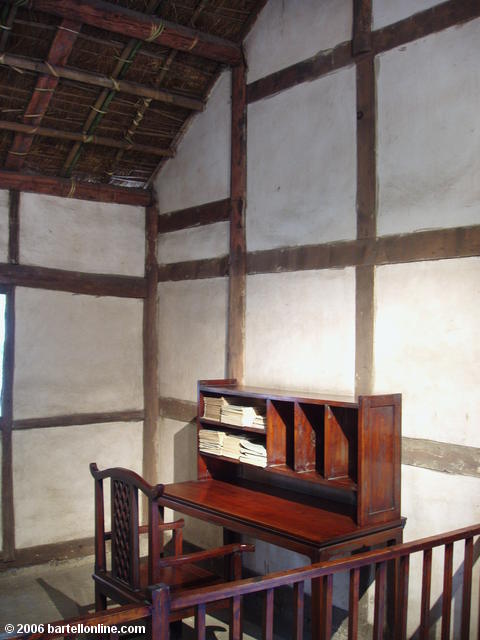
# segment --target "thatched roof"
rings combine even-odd
[[[213,84],[223,68],[242,55],[240,46],[265,0],[60,0],[0,0],[0,168],[23,173],[72,178],[91,182],[136,187],[149,186],[161,165],[173,154],[192,117],[203,108]]]

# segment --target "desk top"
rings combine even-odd
[[[165,485],[164,492],[159,501],[162,505],[173,509],[282,546],[303,552],[345,542],[375,532],[402,525],[400,520],[379,526],[359,527],[346,506],[343,513],[328,508],[328,501],[314,504],[307,502],[308,497],[295,494],[299,501],[286,492],[280,496],[213,479],[190,481]]]

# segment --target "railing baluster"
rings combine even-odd
[[[423,556],[422,594],[421,595],[421,611],[420,634],[420,640],[428,640],[430,625],[430,605],[431,583],[432,557],[432,549],[425,549]]]
[[[304,609],[304,581],[295,583],[294,588],[294,634],[293,636],[294,640],[303,640]]]
[[[265,591],[265,593],[263,623],[263,629],[262,640],[273,640],[274,599],[274,590],[271,588]]]
[[[453,543],[449,543],[445,545],[444,573],[443,588],[442,623],[441,632],[441,640],[450,640],[451,605],[452,595],[452,584],[453,562]]]
[[[323,625],[322,632],[322,640],[330,640],[332,633],[332,605],[333,583],[333,574],[329,574],[321,577],[322,587],[321,620]]]
[[[206,636],[206,605],[202,604],[196,606],[195,613],[195,624],[196,640],[205,640]]]
[[[460,637],[468,639],[470,632],[471,599],[472,585],[473,552],[473,537],[465,539],[464,571],[463,576],[462,601],[462,608],[461,631]]]
[[[358,616],[359,594],[360,569],[352,569],[350,573],[349,602],[349,611],[348,634],[348,640],[357,640],[358,634]]]
[[[407,555],[401,557],[399,563],[399,570],[397,592],[397,599],[395,605],[395,640],[405,640],[407,632],[408,593],[409,581],[409,556]]]
[[[242,611],[241,613],[242,596],[233,596],[231,599],[230,623],[229,640],[241,640],[242,632]]]
[[[377,563],[375,573],[375,594],[374,617],[374,621],[373,640],[382,640],[383,638],[385,611],[385,600],[386,572],[387,564],[384,560],[384,562]]]

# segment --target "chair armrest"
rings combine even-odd
[[[163,523],[158,524],[158,531],[178,530],[183,528],[185,523],[183,519],[179,519],[173,522]],[[141,525],[138,529],[140,534],[148,533],[148,525]]]
[[[198,562],[208,559],[246,552],[251,552],[255,551],[255,546],[251,544],[239,543],[232,544],[226,545],[214,549],[196,552],[188,554],[167,557],[159,560],[159,566],[161,567],[176,566]]]

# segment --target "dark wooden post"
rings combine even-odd
[[[148,587],[151,594],[152,607],[151,605],[151,636],[152,640],[169,640],[170,636],[169,629],[170,595],[168,586],[164,584]]]
[[[145,228],[146,240],[145,272],[146,284],[146,296],[144,301],[143,324],[143,369],[144,409],[145,413],[143,435],[143,477],[152,484],[156,484],[156,466],[158,458],[158,377],[157,366],[158,362],[157,311],[157,291],[158,269],[156,254],[158,231],[158,209],[154,202],[146,208]]]
[[[7,300],[5,320],[5,342],[3,366],[3,380],[2,415],[0,422],[2,429],[2,498],[1,502],[2,510],[3,561],[12,561],[15,556],[15,525],[13,487],[13,454],[12,443],[13,407],[14,355],[15,333],[15,286],[2,288],[7,295]],[[20,196],[19,192],[11,190],[9,194],[9,252],[8,259],[10,264],[17,264],[19,259],[19,214]]]
[[[245,212],[246,200],[246,129],[247,125],[246,102],[246,67],[242,64],[232,69],[232,103],[231,136],[231,203],[230,226],[230,253],[227,350],[227,377],[236,379],[241,383],[244,379],[245,337],[246,258]]]
[[[357,239],[374,238],[376,234],[376,216],[377,212],[376,189],[376,109],[374,59],[373,55],[367,55],[356,61],[357,103],[356,107],[357,113]],[[373,378],[373,364],[374,288],[375,266],[356,266],[356,341],[355,390],[356,394],[368,394],[372,392]],[[353,54],[361,53],[370,49],[371,33],[371,0],[355,0],[354,8]]]

